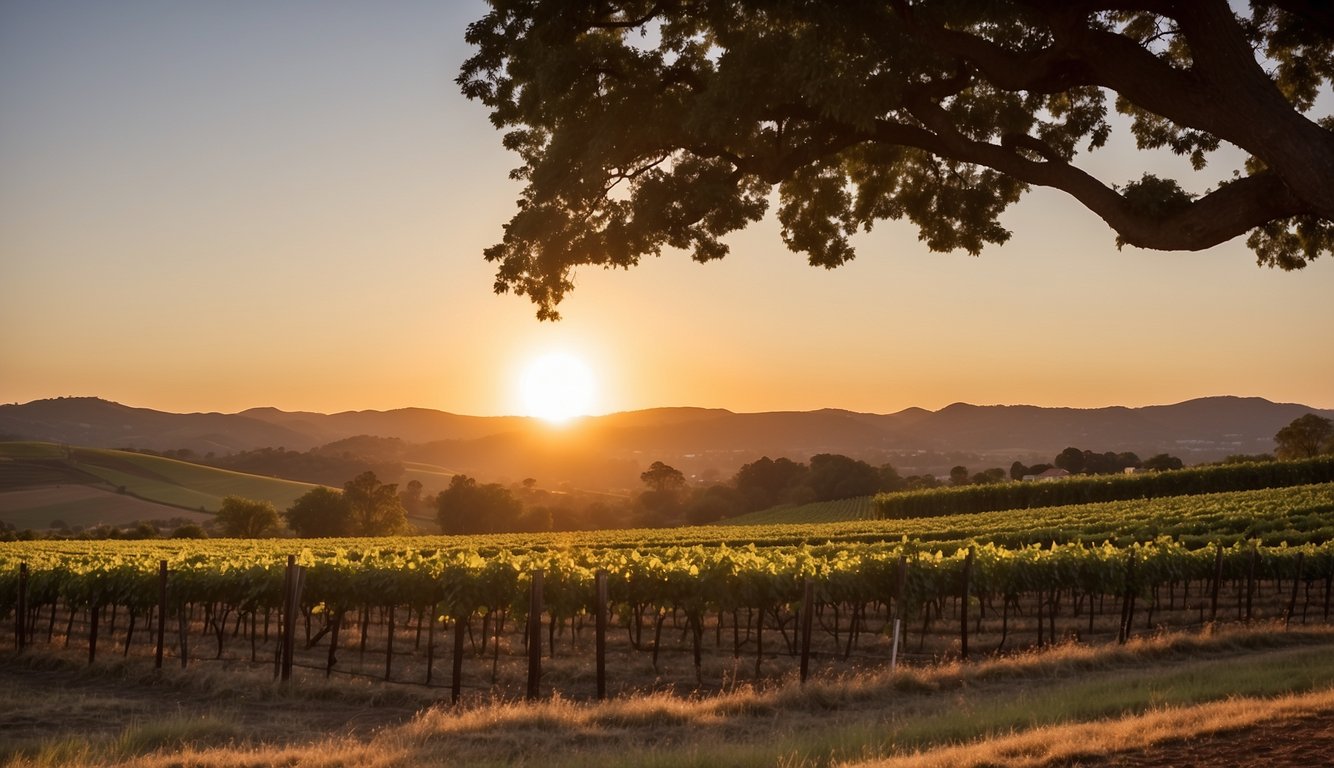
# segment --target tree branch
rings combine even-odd
[[[627,29],[636,28],[647,23],[663,12],[665,4],[658,1],[643,15],[636,18],[626,19],[590,20],[587,24],[587,28],[594,29]]]
[[[1137,210],[1123,196],[1082,170],[1061,160],[1033,161],[1003,147],[971,139],[956,130],[946,111],[931,103],[912,104],[910,110],[930,131],[894,123],[881,128],[883,139],[918,147],[948,158],[983,165],[1031,184],[1061,189],[1107,222],[1123,243],[1158,250],[1202,250],[1227,241],[1271,220],[1312,212],[1309,204],[1295,195],[1276,174],[1262,173],[1231,182],[1169,215],[1154,215]]]

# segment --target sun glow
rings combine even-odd
[[[525,367],[520,383],[520,397],[526,414],[554,423],[562,423],[576,417],[588,414],[594,405],[596,396],[596,381],[590,368],[579,358],[564,352],[551,352],[536,358]]]

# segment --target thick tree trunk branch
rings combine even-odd
[[[1003,147],[970,139],[956,130],[947,113],[932,103],[913,105],[913,112],[930,131],[894,124],[881,127],[880,139],[918,147],[942,156],[986,166],[1026,182],[1065,191],[1108,223],[1124,243],[1156,250],[1201,250],[1223,243],[1271,220],[1310,212],[1310,205],[1296,196],[1275,174],[1263,173],[1229,183],[1171,215],[1155,216],[1135,209],[1124,197],[1081,169],[1060,160],[1033,161]]]
[[[1192,50],[1193,66],[1188,71],[1172,66],[1132,40],[1118,34],[1089,27],[1073,18],[1071,4],[1032,0],[1030,4],[1047,12],[1056,43],[1037,52],[1016,52],[969,33],[914,22],[915,28],[944,53],[961,57],[973,64],[987,81],[1002,89],[1043,93],[1057,92],[1081,85],[1097,85],[1114,91],[1138,106],[1183,126],[1214,135],[1245,149],[1282,173],[1295,194],[1306,200],[1310,211],[1334,219],[1334,135],[1296,111],[1259,65],[1229,6],[1221,0],[1204,0],[1164,5],[1160,12],[1177,20]],[[1115,3],[1092,3],[1099,8],[1113,7]]]

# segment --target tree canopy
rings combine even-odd
[[[250,499],[232,495],[224,498],[215,518],[223,535],[241,538],[258,538],[274,534],[280,523],[278,513],[270,502]]]
[[[331,537],[348,536],[353,534],[353,525],[351,517],[351,510],[343,494],[335,489],[323,486],[317,486],[296,499],[284,514],[287,524],[299,537]]]
[[[411,528],[406,519],[406,512],[398,495],[397,484],[382,484],[373,471],[366,471],[344,484],[343,495],[349,509],[353,535],[368,536],[392,535],[407,532]]]
[[[511,494],[508,489],[497,483],[480,484],[472,477],[459,474],[453,476],[447,489],[439,493],[436,498],[437,519],[443,533],[451,534],[470,534],[493,533],[520,530],[523,511],[522,503]]]
[[[1334,423],[1329,419],[1313,413],[1308,413],[1296,419],[1275,434],[1276,452],[1278,457],[1286,459],[1315,457],[1324,452],[1334,452]]]
[[[577,266],[628,267],[672,247],[702,262],[727,255],[723,236],[762,219],[775,186],[783,240],[815,265],[832,268],[855,257],[850,236],[882,220],[908,219],[931,250],[977,252],[1011,237],[998,218],[1034,184],[1062,190],[1107,222],[1120,244],[1163,250],[1202,250],[1245,234],[1260,264],[1295,270],[1334,247],[1334,119],[1314,114],[1316,99],[1334,77],[1334,10],[1318,0],[1255,0],[1241,13],[1224,0],[1113,2],[1093,0],[904,0],[872,3],[766,2],[755,0],[491,0],[492,11],[468,27],[467,40],[477,48],[457,77],[464,95],[483,103],[521,163],[511,174],[526,185],[501,241],[484,252],[497,266],[495,290],[529,296],[541,318],[554,319]],[[1128,178],[1103,180],[1078,167],[1077,154],[1104,147],[1112,130],[1109,107],[1124,115],[1140,149],[1169,148],[1200,170],[1224,142],[1239,147],[1251,156],[1226,182],[1201,192],[1139,169]]]

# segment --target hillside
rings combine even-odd
[[[804,412],[736,413],[722,409],[661,408],[589,417],[562,428],[524,417],[473,417],[420,408],[323,414],[258,408],[235,414],[171,414],[89,398],[66,398],[0,406],[0,436],[106,448],[188,449],[218,455],[269,447],[301,451],[364,434],[403,440],[403,461],[424,463],[488,479],[516,481],[532,476],[548,487],[563,483],[586,488],[634,488],[640,472],[654,460],[663,460],[700,480],[727,478],[743,464],[765,455],[805,460],[817,453],[841,453],[875,463],[891,462],[909,472],[943,474],[957,462],[976,468],[1007,465],[1012,461],[1047,461],[1069,445],[1100,451],[1133,451],[1144,457],[1168,452],[1190,464],[1271,451],[1274,432],[1309,411],[1334,418],[1334,411],[1255,398],[1211,397],[1171,405],[1083,409],[1028,406],[954,404],[936,411],[913,408],[890,414],[869,414],[833,409]]]
[[[208,520],[228,494],[272,502],[277,509],[284,509],[314,485],[222,470],[170,459],[110,449],[68,448],[48,443],[0,442],[0,520],[20,528],[48,526],[57,519],[71,526],[122,523],[135,520],[181,518]]]

